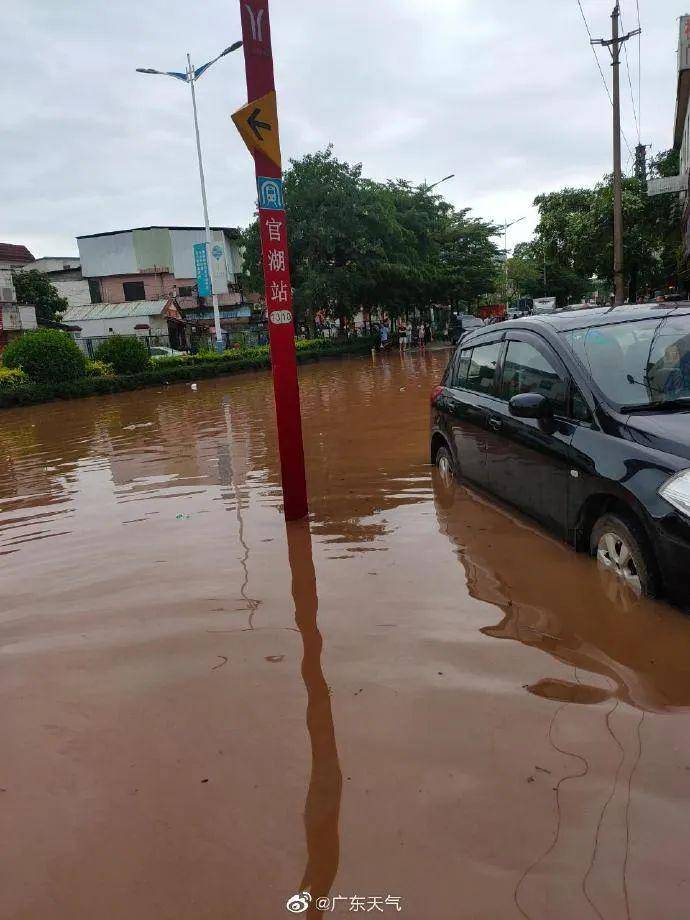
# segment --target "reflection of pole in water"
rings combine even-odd
[[[339,859],[339,843],[338,826],[342,786],[342,779],[337,750],[329,689],[323,674],[321,664],[322,638],[317,625],[318,601],[310,528],[307,520],[286,524],[290,567],[292,575],[292,594],[295,606],[295,620],[303,641],[302,677],[307,691],[307,728],[309,733],[312,753],[312,767],[304,814],[308,860],[299,890],[311,892],[312,898],[309,915],[318,917],[322,912],[315,909],[316,900],[329,894],[338,869]]]
[[[249,578],[248,569],[249,547],[244,536],[244,524],[242,512],[242,496],[240,488],[239,476],[234,472],[232,454],[233,439],[232,422],[229,399],[225,398],[223,406],[228,439],[227,444],[227,455],[225,459],[227,466],[226,476],[223,478],[221,469],[221,479],[225,478],[226,482],[222,484],[233,485],[238,526],[238,537],[244,553],[240,559],[240,563],[243,570],[243,580],[240,590],[240,594],[249,612],[248,623],[248,629],[254,629],[253,622],[255,613],[261,601],[248,596],[248,584]]]

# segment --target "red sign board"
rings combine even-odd
[[[269,132],[278,133],[277,115],[267,119],[263,108],[250,106],[246,121],[250,136],[256,135],[257,145],[254,155],[259,203],[259,217],[278,434],[285,516],[288,521],[303,518],[308,512],[299,391],[294,334],[293,303],[289,264],[286,219],[282,189],[282,167],[259,148]],[[275,92],[268,0],[241,0],[240,4],[248,97],[250,103]],[[278,137],[273,137],[274,148],[279,150]]]

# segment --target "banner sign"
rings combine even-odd
[[[206,297],[211,296],[212,290],[211,279],[208,262],[207,247],[206,243],[199,243],[193,245],[198,292],[199,297]]]

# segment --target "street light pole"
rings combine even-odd
[[[191,92],[200,181],[205,227],[207,259],[207,264],[211,270],[212,262],[211,248],[212,243],[204,175],[201,144],[198,123],[198,117],[195,92],[195,78],[191,60],[190,53],[187,53],[188,67],[187,74]],[[223,345],[217,288],[214,272],[210,270],[210,275],[214,320],[216,335],[216,351],[223,352]]]
[[[455,174],[451,174],[447,176],[429,186],[424,185],[420,187],[424,188],[427,193],[441,184],[455,177]]]
[[[507,230],[513,226],[526,218],[524,216],[509,223],[506,220],[503,225],[504,237],[504,277],[506,305],[507,305],[508,295],[508,258],[507,235]]]
[[[193,67],[190,54],[187,52],[187,68],[184,72],[164,71],[148,68],[136,68],[137,72],[158,75],[164,75],[189,83],[191,92],[195,135],[196,143],[205,228],[206,247],[206,260],[210,279],[215,329],[216,333],[216,347],[219,352],[223,350],[223,344],[221,327],[217,286],[212,269],[212,261],[211,248],[212,242],[209,218],[200,138],[195,90],[195,82],[215,63],[223,57],[243,46],[243,41],[237,41],[220,53],[217,57],[197,68]]]

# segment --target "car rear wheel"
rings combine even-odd
[[[615,576],[622,585],[637,598],[645,596],[654,597],[658,592],[658,583],[655,572],[654,560],[637,525],[614,514],[608,513],[599,518],[592,531],[590,542],[590,552],[595,557],[602,572]]]

